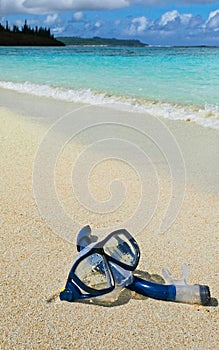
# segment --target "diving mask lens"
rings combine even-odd
[[[121,233],[120,233],[113,235],[104,245],[104,252],[109,256],[115,260],[130,267],[131,268],[135,268],[138,262],[139,258],[139,254],[137,248],[133,242],[132,243],[132,239],[129,239],[126,234]]]
[[[83,287],[98,291],[104,290],[113,287],[114,285],[113,279],[109,268],[104,256],[97,253],[88,256],[82,260],[80,262],[76,268],[74,273],[80,282],[82,287]]]

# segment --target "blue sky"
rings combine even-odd
[[[169,0],[61,0],[57,1],[51,0],[0,0],[0,20],[4,23],[7,19],[10,24],[15,24],[21,25],[26,18],[31,26],[40,25],[50,27],[55,36],[74,36],[91,37],[95,36],[123,38],[130,39],[138,39],[146,43],[153,45],[219,45],[219,1],[209,0],[179,0],[177,1]]]

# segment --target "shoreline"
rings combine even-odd
[[[193,122],[187,122],[183,120],[173,120],[160,117],[154,117],[167,126],[176,139],[186,163],[191,168],[187,173],[193,174],[191,184],[204,189],[205,186],[209,185],[212,193],[219,194],[219,186],[216,181],[218,176],[219,170],[214,168],[219,161],[217,152],[218,138],[218,129],[205,128]],[[111,119],[111,112],[121,114],[125,119],[126,115],[132,116],[136,121],[138,117],[149,118],[150,114],[124,110],[117,110],[111,105],[90,105],[87,103],[82,103],[68,102],[46,97],[41,97],[34,95],[21,93],[9,90],[0,89],[0,106],[5,107],[24,116],[28,120],[37,124],[41,124],[47,127],[55,123],[64,115],[69,113],[74,110],[81,109],[88,107],[91,112],[100,111],[104,116],[103,120]],[[202,147],[203,143],[208,147]],[[209,160],[211,164],[207,164]],[[206,187],[208,193],[209,189]],[[16,106],[14,102],[16,100]]]
[[[188,262],[190,269],[189,283],[209,284],[212,295],[212,305],[208,306],[189,305],[163,302],[145,298],[129,293],[114,307],[60,302],[56,296],[64,284],[70,267],[76,255],[76,251],[73,244],[56,234],[40,214],[33,193],[33,164],[42,141],[52,124],[56,123],[60,116],[69,114],[73,109],[78,111],[73,116],[72,123],[78,124],[84,118],[102,118],[106,122],[118,115],[121,120],[136,120],[136,126],[140,129],[137,118],[140,114],[123,111],[116,111],[103,107],[83,105],[9,92],[3,92],[0,88],[0,115],[1,145],[0,161],[2,172],[0,189],[1,197],[1,235],[3,251],[2,256],[3,276],[2,280],[3,326],[1,337],[2,349],[64,349],[75,347],[79,349],[127,349],[131,348],[164,350],[172,348],[181,349],[215,349],[218,342],[217,331],[218,310],[217,253],[219,192],[218,185],[218,131],[201,127],[193,123],[163,119],[160,126],[166,125],[174,136],[182,152],[186,167],[187,179],[185,196],[180,213],[171,227],[163,234],[158,234],[159,222],[166,209],[170,196],[170,179],[168,167],[164,158],[148,140],[143,139],[131,129],[119,128],[119,135],[137,145],[138,140],[152,161],[158,175],[160,192],[156,210],[150,222],[136,237],[142,251],[139,269],[149,276],[157,275],[160,279],[162,267],[166,267],[172,272],[173,278],[181,278],[180,267],[183,262]],[[66,143],[56,160],[56,187],[59,199],[68,214],[77,219],[83,224],[90,223],[95,233],[96,227],[119,220],[120,226],[136,207],[141,187],[136,173],[125,163],[114,160],[106,161],[92,169],[90,189],[98,201],[109,200],[109,185],[113,178],[127,181],[126,200],[117,211],[103,215],[92,213],[78,205],[73,197],[72,182],[73,164],[83,152],[89,151],[87,161],[94,156],[95,160],[106,157],[105,149],[94,149],[88,147],[101,137],[109,137],[112,131],[117,137],[117,128],[104,125],[104,134],[100,126],[96,133],[93,127]],[[57,141],[61,143],[67,129],[58,129],[54,131]],[[143,165],[144,154],[137,159],[130,158],[130,165]],[[52,146],[45,154],[45,160],[49,163],[49,155],[53,151]],[[154,199],[150,186],[147,193],[149,202]],[[153,130],[153,121],[146,113],[148,124]],[[153,168],[147,175],[148,182],[152,181]],[[71,238],[74,243],[76,234],[72,226]],[[79,184],[83,179],[79,172]],[[79,167],[83,176],[83,169]],[[45,167],[45,180],[47,175]]]
[[[109,94],[105,92],[98,91],[94,91],[90,89],[70,89],[62,87],[46,85],[42,85],[29,82],[22,83],[4,82],[0,82],[1,94],[8,94],[12,93],[33,96],[44,99],[45,98],[51,99],[57,102],[83,104],[85,103],[93,106],[108,107],[121,111],[144,114],[150,114],[158,118],[162,117],[169,120],[181,120],[187,122],[194,122],[198,125],[208,128],[219,130],[219,118],[218,107],[217,105],[205,104],[204,106],[178,103],[172,103],[167,101],[145,100],[141,98],[116,95]]]

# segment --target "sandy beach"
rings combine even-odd
[[[159,233],[159,228],[171,197],[171,179],[166,158],[157,149],[156,144],[147,138],[136,137],[135,132],[140,130],[141,124],[138,118],[144,118],[153,130],[154,122],[147,115],[116,110],[110,107],[86,106],[7,91],[2,89],[0,93],[0,153],[1,175],[0,179],[1,237],[1,308],[2,312],[1,329],[1,349],[158,349],[162,350],[177,349],[216,349],[218,342],[218,262],[217,258],[219,223],[219,183],[218,130],[205,128],[190,122],[162,119],[159,125],[161,129],[169,129],[181,151],[186,173],[186,182],[184,199],[179,213],[170,227],[164,233]],[[212,299],[209,306],[190,305],[153,300],[126,290],[116,305],[95,305],[61,302],[57,296],[64,285],[70,268],[77,253],[75,248],[76,226],[72,225],[72,231],[62,234],[71,222],[63,223],[50,206],[52,202],[48,192],[38,193],[39,188],[33,181],[36,170],[36,160],[40,150],[44,156],[45,176],[41,183],[46,186],[51,171],[55,171],[55,189],[59,199],[59,203],[72,221],[77,222],[79,228],[89,223],[94,230],[110,232],[114,226],[125,227],[134,213],[143,193],[141,187],[147,184],[145,220],[147,224],[143,228],[144,216],[137,234],[134,230],[138,223],[134,221],[132,233],[138,242],[141,250],[141,258],[138,268],[147,277],[159,282],[163,266],[168,268],[176,279],[181,279],[181,265],[186,261],[190,267],[189,283],[208,285],[211,291]],[[113,209],[101,212],[96,202],[96,212],[87,208],[92,198],[88,198],[83,206],[80,200],[84,198],[82,183],[86,182],[83,166],[87,166],[86,158],[91,166],[89,189],[98,202],[109,201]],[[128,135],[128,142],[124,146],[124,159],[121,159],[123,144],[110,152],[99,143],[96,149],[91,148],[95,141],[110,135],[124,139]],[[114,178],[126,184],[124,201],[114,210],[115,202],[111,202],[110,183]],[[51,128],[58,125],[61,116],[63,129],[54,128],[51,148],[44,148],[43,141]],[[65,144],[65,119],[70,115],[68,122],[75,126],[75,137],[68,136],[69,142]],[[36,199],[36,192],[44,203],[49,218],[55,222],[53,226],[46,220]],[[92,126],[77,134],[77,124],[90,116]],[[123,160],[130,155],[129,146],[139,153],[138,140],[145,151],[130,159],[128,163]],[[46,168],[52,158],[56,144],[60,143],[56,158],[55,169]],[[112,121],[114,115],[124,121],[124,125],[106,125],[107,121]],[[148,167],[147,179],[138,180],[143,166]],[[125,129],[126,119],[136,121],[136,128]],[[179,189],[184,189],[180,172],[175,180]],[[96,126],[95,122],[102,117],[105,125]],[[80,167],[74,167],[75,163],[82,153]],[[78,187],[72,188],[72,181],[78,180]],[[119,148],[119,160],[114,155]],[[135,171],[134,166],[139,167],[139,173]],[[114,194],[119,192],[115,186]],[[158,180],[154,180],[155,172]]]

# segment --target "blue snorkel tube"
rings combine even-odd
[[[167,285],[150,282],[132,274],[132,272],[125,269],[113,262],[110,263],[110,264],[114,280],[116,281],[116,286],[122,288],[126,288],[144,296],[159,300],[205,305],[209,303],[210,299],[210,291],[208,286],[202,285],[190,285],[187,283],[189,272],[188,265],[184,263],[182,267],[183,279],[181,280],[173,280],[169,271],[165,269],[162,270],[163,276],[170,284]],[[78,287],[70,282],[71,278],[71,272],[70,272],[67,284],[63,291],[60,294],[60,300],[75,301],[85,299],[89,297],[87,294],[83,294]],[[86,251],[87,247],[97,244],[97,237],[92,235],[91,232],[90,226],[85,226],[79,233],[77,239],[77,249],[82,255],[82,250]],[[131,254],[130,247],[123,241],[122,249]],[[140,257],[140,250],[139,252],[139,259]],[[103,296],[107,293],[103,294]]]
[[[208,286],[202,285],[188,285],[185,279],[183,284],[174,284],[172,279],[171,284],[167,285],[159,284],[144,280],[134,275],[132,284],[126,287],[127,288],[138,293],[151,298],[160,300],[178,302],[205,305],[209,303],[210,299],[210,291]],[[182,266],[187,266],[186,264]],[[176,279],[176,283],[178,282]]]

